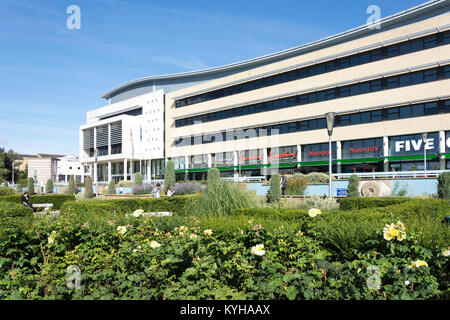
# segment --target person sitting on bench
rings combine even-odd
[[[21,200],[22,204],[26,206],[31,208],[34,212],[34,208],[32,204],[29,199],[29,195],[28,192],[26,192],[21,196]]]

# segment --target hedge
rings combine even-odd
[[[54,194],[52,195],[30,195],[29,199],[31,203],[35,204],[48,203],[53,203],[53,208],[51,209],[59,210],[64,202],[71,201],[75,201],[75,196],[66,194]],[[0,196],[0,201],[3,201],[13,203],[21,204],[21,195],[12,195],[10,196]]]
[[[32,222],[33,218],[33,212],[30,208],[23,205],[9,202],[0,201],[0,230],[7,227],[17,226],[27,224]]]
[[[401,198],[385,197],[381,198],[367,197],[349,197],[340,199],[340,210],[351,210],[367,208],[379,207],[383,207],[391,205],[398,204],[411,200],[411,198]]]
[[[146,212],[158,212],[167,211],[172,212],[177,215],[181,215],[190,214],[189,209],[189,201],[192,197],[196,197],[199,195],[182,195],[184,196],[179,196],[155,198],[146,198],[122,199],[102,200],[67,202],[62,205],[61,210],[61,214],[63,214],[69,210],[74,210],[76,211],[81,210],[102,211],[106,209],[120,213],[131,213],[138,209],[142,209]]]

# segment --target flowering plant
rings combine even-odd
[[[405,227],[403,223],[399,221],[398,220],[397,224],[386,224],[384,229],[383,230],[383,236],[385,240],[390,241],[395,238],[399,241],[405,240],[406,236]]]

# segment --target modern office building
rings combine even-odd
[[[174,159],[178,177],[197,178],[211,167],[219,168],[223,176],[244,175],[270,175],[276,170],[293,172],[328,171],[328,138],[325,116],[328,112],[336,112],[332,137],[333,172],[388,171],[423,170],[425,157],[428,170],[450,169],[450,0],[434,0],[382,19],[376,27],[366,25],[304,45],[265,56],[217,68],[165,76],[148,77],[131,81],[110,90],[102,96],[111,104],[88,114],[88,124],[81,127],[80,155],[82,160],[94,164],[94,150],[99,149],[98,162],[108,166],[117,163],[116,175],[108,173],[108,177],[127,177],[120,168],[121,162],[125,168],[130,167],[127,161],[144,162],[143,167],[134,165],[132,170],[140,169],[151,179],[162,173],[152,168],[162,168],[164,159]],[[134,140],[129,138],[131,128],[150,131],[159,127],[163,141],[137,140],[138,131],[133,131]],[[146,115],[139,110],[156,95],[162,99],[150,107],[159,109],[158,113]],[[112,143],[109,139],[112,126],[120,122],[124,133]],[[150,154],[147,150],[160,146],[160,153]],[[113,145],[121,145],[120,152],[112,153]],[[100,145],[99,132],[108,132]],[[98,175],[106,178],[105,166]],[[131,150],[134,143],[136,150],[133,156]],[[427,133],[427,138],[423,141],[422,133]]]

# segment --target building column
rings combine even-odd
[[[262,164],[264,165],[268,165],[268,157],[267,148],[263,148],[262,150],[263,154]],[[268,168],[267,166],[263,166],[260,171],[261,175],[265,177],[266,181],[267,179]],[[272,171],[272,168],[271,169]]]
[[[188,170],[187,170],[189,167],[189,156],[184,156],[185,162],[184,168],[185,178],[183,178],[187,181],[189,177],[188,174]]]
[[[127,169],[128,165],[128,161],[125,157],[124,162],[124,181],[127,181],[128,167]]]
[[[238,157],[238,153],[237,151],[233,151],[233,166],[235,167],[235,171],[236,171],[236,167],[238,167],[239,160]],[[236,172],[235,175],[236,176],[237,176]]]
[[[386,136],[384,136],[383,139],[383,150],[384,164],[383,162],[384,168],[384,172],[388,172],[389,170],[389,161],[385,158],[389,156],[389,138]]]
[[[342,158],[342,146],[341,141],[336,141],[336,151],[337,169],[337,173],[342,173],[342,166],[339,160],[343,159]]]
[[[94,184],[96,184],[98,180],[98,164],[96,163],[94,163],[94,181],[93,179]]]
[[[108,161],[108,181],[109,183],[112,179],[112,166],[111,161]]]
[[[147,166],[147,180],[151,180],[152,179],[151,172],[151,160],[149,159],[146,164]]]
[[[446,149],[446,140],[445,131],[439,131],[439,152],[442,156],[445,153]],[[441,159],[438,159],[439,163],[439,169],[441,170],[445,170],[446,162],[445,158]]]

